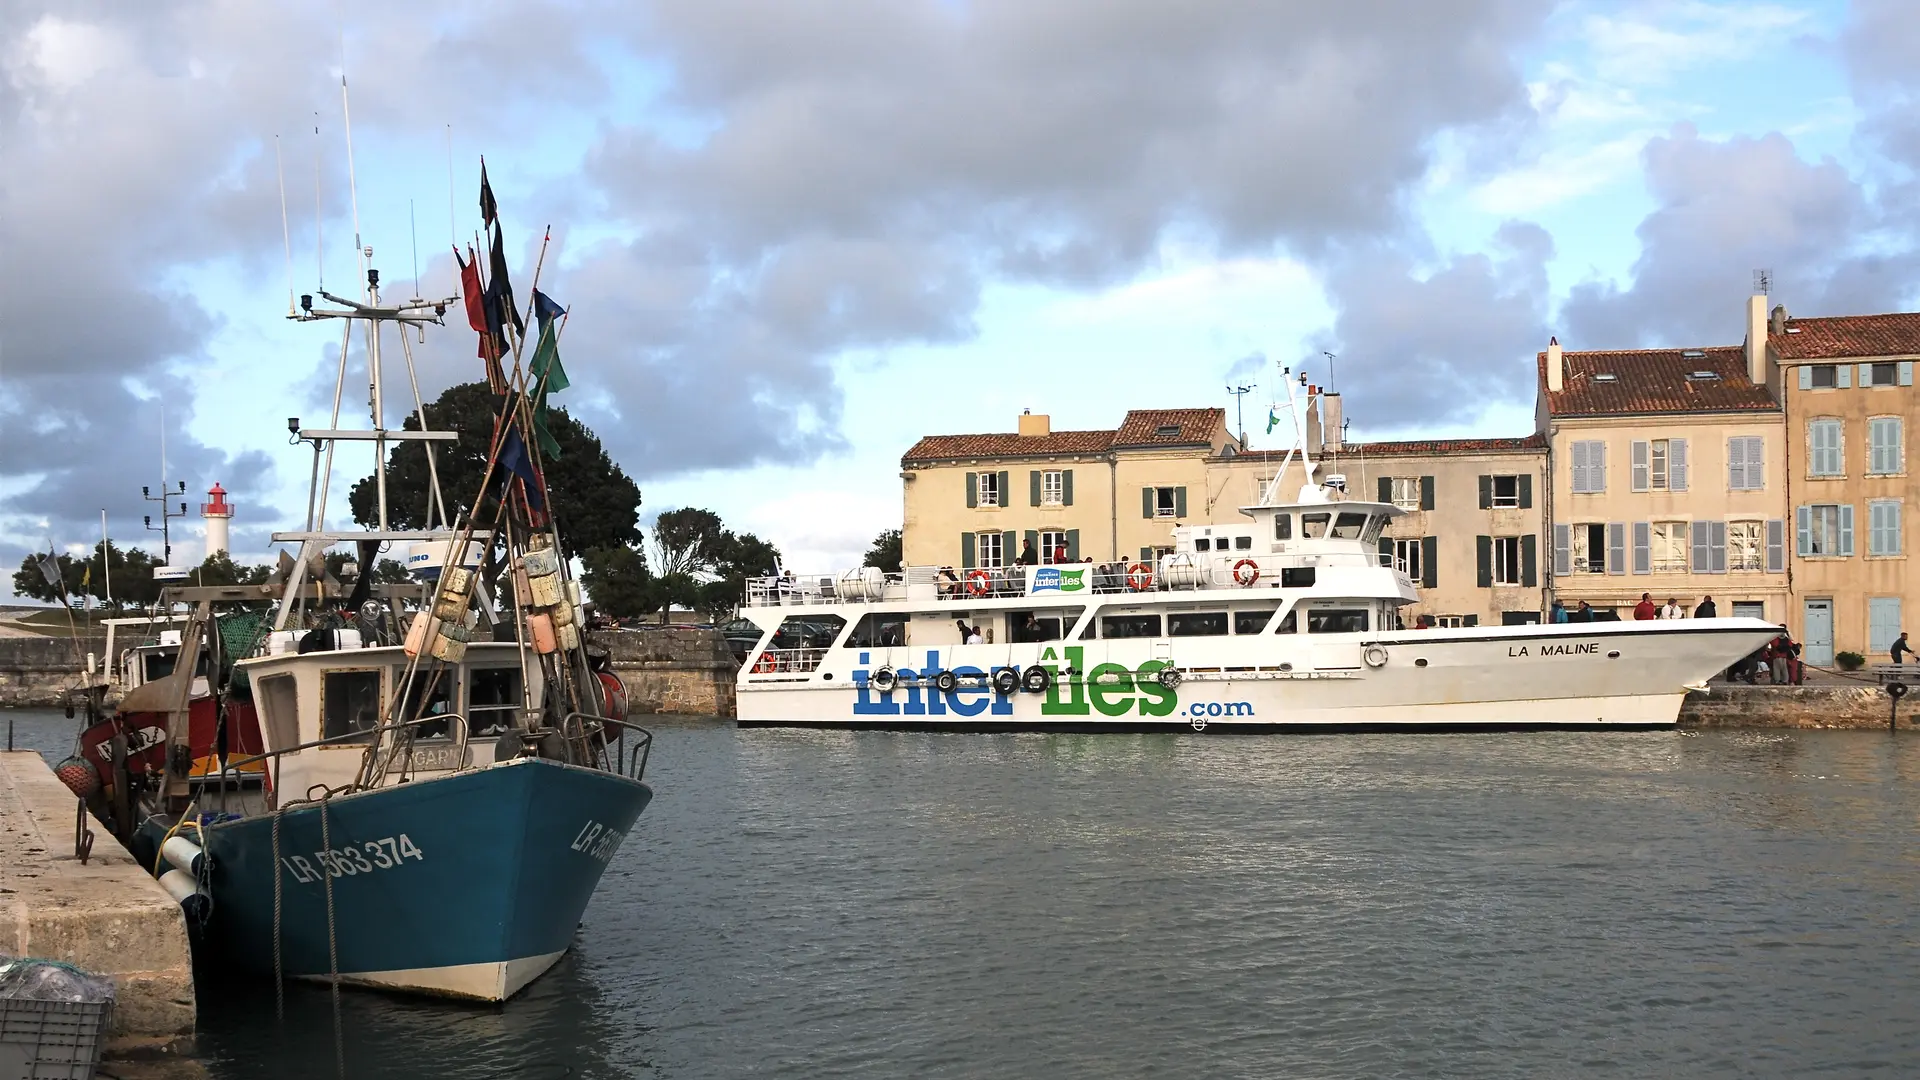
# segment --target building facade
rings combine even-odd
[[[1789,584],[1786,549],[1786,444],[1783,412],[1770,391],[1764,336],[1745,346],[1619,351],[1563,351],[1556,340],[1538,358],[1537,420],[1547,441],[1551,474],[1547,512],[1552,529],[1552,595],[1571,610],[1584,601],[1603,617],[1628,618],[1644,593],[1661,606],[1672,600],[1689,613],[1710,596],[1719,615],[1743,614],[1780,621],[1787,617]]]
[[[1920,608],[1920,576],[1910,562],[1905,530],[1908,509],[1920,503],[1920,480],[1911,467],[1910,441],[1920,423],[1920,401],[1913,384],[1915,360],[1920,358],[1920,313],[1794,319],[1781,307],[1764,317],[1771,360],[1778,370],[1778,393],[1784,406],[1795,602],[1785,616],[1811,664],[1832,664],[1836,652],[1849,651],[1883,662],[1893,641]]]

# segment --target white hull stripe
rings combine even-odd
[[[366,972],[341,973],[340,980],[343,984],[392,989],[448,997],[486,1001],[504,1001],[547,970],[565,953],[561,951],[500,962]],[[324,975],[306,976],[309,981],[325,983],[329,978]]]

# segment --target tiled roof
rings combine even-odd
[[[1556,416],[1638,415],[1663,413],[1769,411],[1778,408],[1767,388],[1749,382],[1743,346],[1725,346],[1691,350],[1674,349],[1565,352],[1563,390],[1547,393],[1549,413]],[[1536,355],[1541,388],[1546,386],[1546,352]],[[1688,376],[1695,371],[1713,372],[1718,378],[1695,379]],[[1613,374],[1613,380],[1596,379],[1602,374]]]
[[[1920,313],[1894,313],[1874,315],[1787,319],[1785,332],[1770,332],[1769,344],[1782,360],[1805,360],[1920,355]]]
[[[1008,458],[1105,453],[1113,443],[1114,431],[1061,431],[1042,436],[1023,436],[1013,433],[997,433],[924,436],[902,456],[902,463],[950,460]]]
[[[1490,453],[1516,453],[1545,450],[1548,445],[1544,436],[1535,434],[1523,437],[1383,441],[1347,444],[1339,451],[1316,455],[1319,459],[1348,459],[1360,457],[1430,456],[1464,455]],[[1246,451],[1237,457],[1267,462],[1278,462],[1287,455],[1285,450]]]
[[[1225,425],[1225,409],[1220,407],[1194,409],[1130,410],[1112,439],[1115,447],[1206,444],[1211,442],[1214,432]],[[1160,429],[1178,427],[1178,433],[1161,435]]]

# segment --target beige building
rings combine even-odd
[[[1783,414],[1768,386],[1770,371],[1762,334],[1744,346],[1632,351],[1563,351],[1557,340],[1538,356],[1537,421],[1548,442],[1551,473],[1546,511],[1552,530],[1551,586],[1554,597],[1571,610],[1584,600],[1606,617],[1630,618],[1643,592],[1662,605],[1672,598],[1689,613],[1710,595],[1719,615],[1747,614],[1778,621],[1788,618],[1789,584],[1786,561],[1786,445]]]
[[[1792,507],[1792,562],[1795,603],[1786,616],[1810,663],[1831,664],[1836,651],[1860,652],[1871,661],[1885,661],[1890,644],[1920,610],[1920,576],[1910,564],[1905,537],[1905,507],[1920,503],[1920,480],[1909,464],[1910,437],[1920,424],[1920,398],[1913,387],[1914,361],[1920,357],[1920,314],[1908,313],[1828,318],[1789,318],[1783,307],[1766,314],[1763,297],[1753,297],[1749,318],[1756,336],[1763,332],[1779,374],[1778,392],[1785,405],[1786,503]]]

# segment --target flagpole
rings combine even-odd
[[[110,568],[110,542],[108,538],[107,511],[103,508],[101,512],[102,536],[102,560],[105,597],[103,604],[108,605],[112,603]]]

